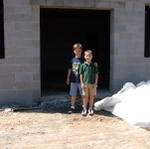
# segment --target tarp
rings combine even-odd
[[[136,85],[135,85],[131,82],[129,82],[125,83],[122,89],[112,96],[111,97],[107,97],[99,101],[94,104],[94,109],[96,110],[100,110],[102,109],[108,111],[117,116],[121,118],[128,123],[134,125],[145,128],[150,128],[150,80],[146,82],[143,81]]]

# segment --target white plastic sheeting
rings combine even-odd
[[[133,83],[129,82],[125,83],[125,84],[121,90],[112,96],[111,97],[107,97],[99,101],[94,104],[94,109],[98,111],[99,110],[103,109],[110,112],[115,115],[121,118],[127,122],[133,125],[134,125],[145,128],[150,128],[150,80],[146,82],[143,81],[138,84],[135,86]]]

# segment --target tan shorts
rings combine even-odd
[[[85,96],[95,96],[96,94],[96,89],[94,85],[95,84],[86,84],[84,88],[82,88],[82,95]]]

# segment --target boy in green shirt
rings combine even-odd
[[[80,75],[80,78],[82,91],[82,95],[83,109],[81,114],[84,116],[87,114],[87,105],[89,102],[89,106],[88,113],[89,115],[93,115],[94,113],[93,109],[94,97],[96,94],[96,90],[98,82],[98,69],[92,62],[93,55],[91,50],[86,50],[84,53],[85,62],[83,64],[82,63],[79,71]]]

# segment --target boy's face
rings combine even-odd
[[[91,62],[93,57],[92,53],[88,52],[85,52],[84,57],[87,62]]]
[[[82,49],[80,48],[75,48],[77,49],[73,49],[75,50],[73,51],[76,57],[81,57],[82,51]]]

